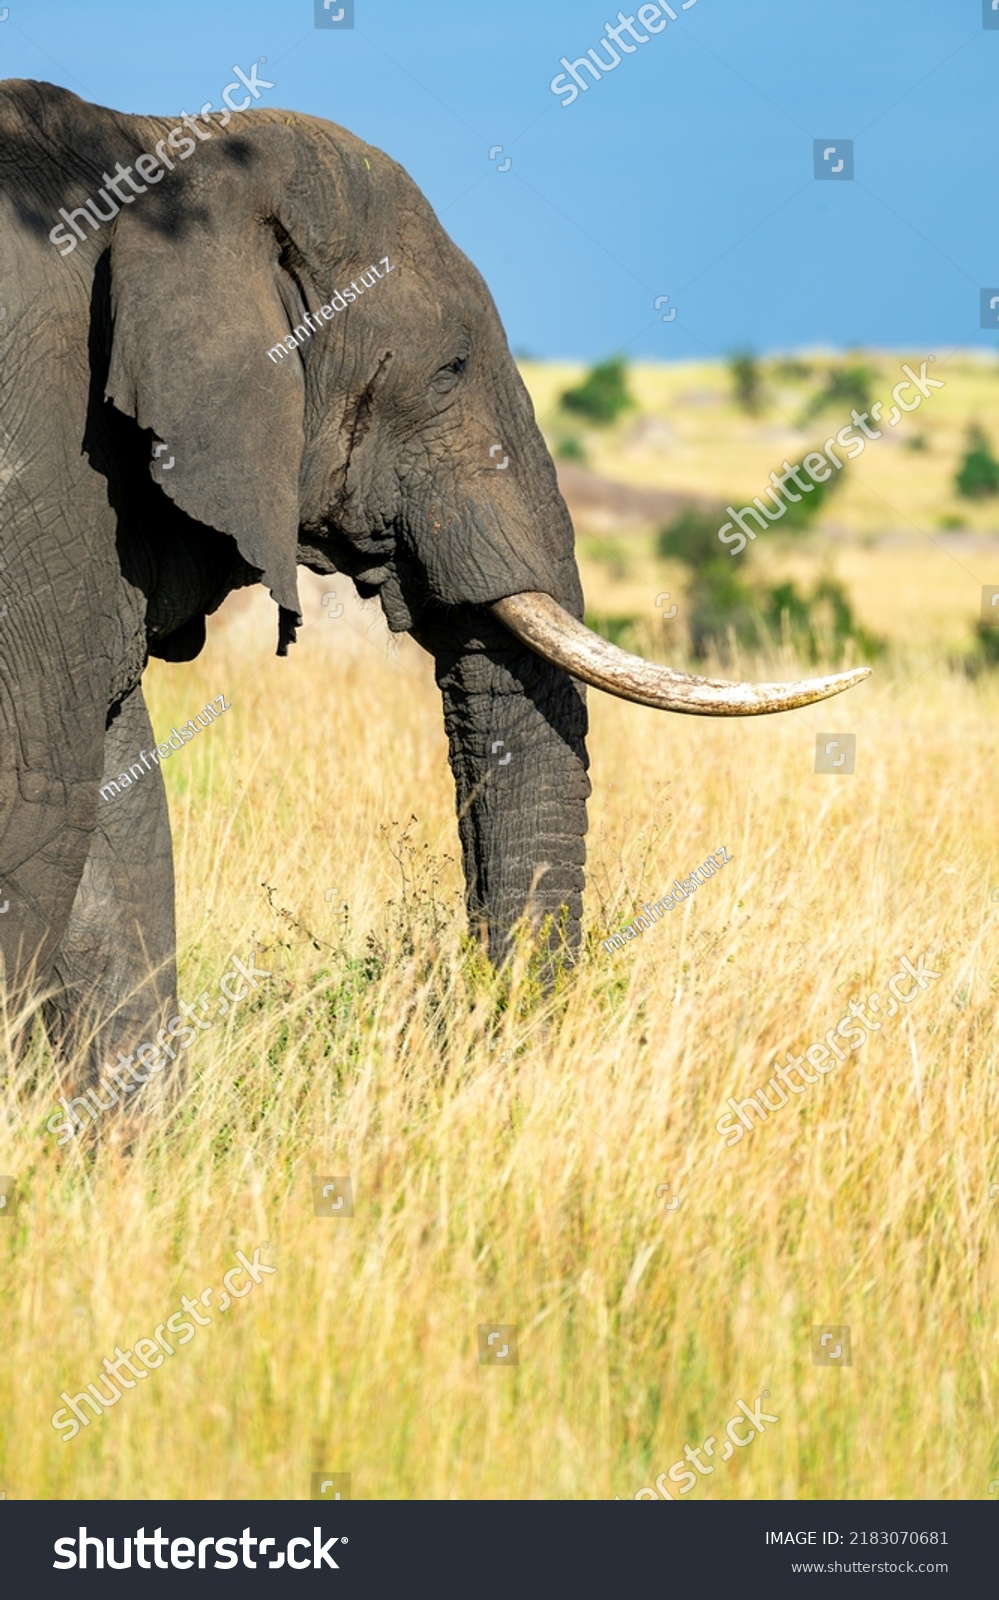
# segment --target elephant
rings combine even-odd
[[[578,960],[588,799],[586,684],[649,707],[703,715],[748,715],[808,705],[861,681],[865,668],[803,682],[751,685],[687,675],[623,652],[585,627],[572,524],[552,462],[489,291],[405,171],[380,150],[323,119],[261,107],[171,119],[115,113],[43,81],[9,80],[0,87],[4,227],[0,235],[3,364],[0,577],[0,889],[0,941],[6,985],[47,1028],[56,1050],[88,1049],[92,1060],[155,1033],[175,1004],[174,896],[169,815],[141,680],[148,660],[193,660],[206,640],[205,620],[233,590],[260,582],[276,605],[276,654],[286,655],[302,623],[295,568],[349,575],[362,598],[378,597],[390,630],[408,632],[433,659],[453,772],[469,926],[501,966],[525,914],[545,959]],[[110,788],[143,754],[142,779],[117,799]]]

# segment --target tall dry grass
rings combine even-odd
[[[350,1472],[354,1497],[630,1497],[766,1389],[779,1422],[697,1484],[692,1497],[981,1497],[999,1470],[999,1225],[995,1006],[999,861],[994,753],[999,687],[950,675],[928,655],[880,665],[871,684],[819,710],[739,723],[662,716],[591,694],[593,776],[586,951],[573,980],[545,1013],[517,977],[507,994],[464,945],[453,799],[436,690],[415,645],[392,645],[352,604],[335,624],[319,611],[287,662],[273,658],[274,619],[261,597],[187,667],[152,666],[147,689],[157,730],[225,691],[233,710],[170,761],[167,775],[177,854],[181,998],[193,1000],[251,948],[272,978],[187,1051],[190,1082],[175,1131],[144,1130],[131,1155],[57,1144],[45,1127],[58,1095],[53,1065],[38,1042],[7,1082],[0,1127],[0,1170],[18,1176],[23,1202],[0,1227],[5,1360],[0,1365],[0,1480],[10,1497],[308,1497],[312,1470]],[[714,1128],[727,1100],[766,1081],[775,1053],[802,1049],[928,945],[942,977],[857,1053],[730,1150]],[[97,1379],[103,1357],[131,1346],[266,1240],[262,1258],[279,1269],[211,1324],[69,1443],[49,1423],[61,1396]],[[615,956],[599,940],[722,844],[735,859],[691,901]],[[858,731],[857,776],[837,780],[813,773],[814,734],[829,728]],[[336,1222],[313,1215],[312,1175],[351,1175],[356,1215]],[[504,1370],[478,1364],[477,1325],[516,1324],[520,1365]],[[852,1327],[852,1368],[813,1366],[810,1328],[825,1323]]]

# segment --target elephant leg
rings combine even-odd
[[[152,1042],[175,1006],[175,923],[171,836],[163,779],[153,752],[157,748],[140,684],[118,706],[106,731],[104,769],[96,823],[70,917],[59,946],[51,973],[59,991],[45,1003],[44,1014],[54,1046],[78,1060],[77,1075],[93,1082],[104,1063],[114,1067],[118,1051],[127,1055],[141,1043]],[[106,797],[112,783],[121,790]]]

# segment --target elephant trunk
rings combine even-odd
[[[422,629],[419,641],[435,655],[437,682],[442,692],[450,762],[455,779],[469,921],[473,933],[487,934],[490,958],[499,965],[509,953],[511,929],[526,912],[535,927],[551,914],[546,947],[573,951],[579,943],[585,856],[586,803],[591,788],[587,774],[585,688],[525,646],[481,609],[464,608],[458,629],[451,616],[446,636]]]

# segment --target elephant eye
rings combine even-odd
[[[433,387],[439,392],[445,392],[454,386],[459,376],[465,372],[468,362],[466,357],[457,357],[437,371],[432,382]]]

